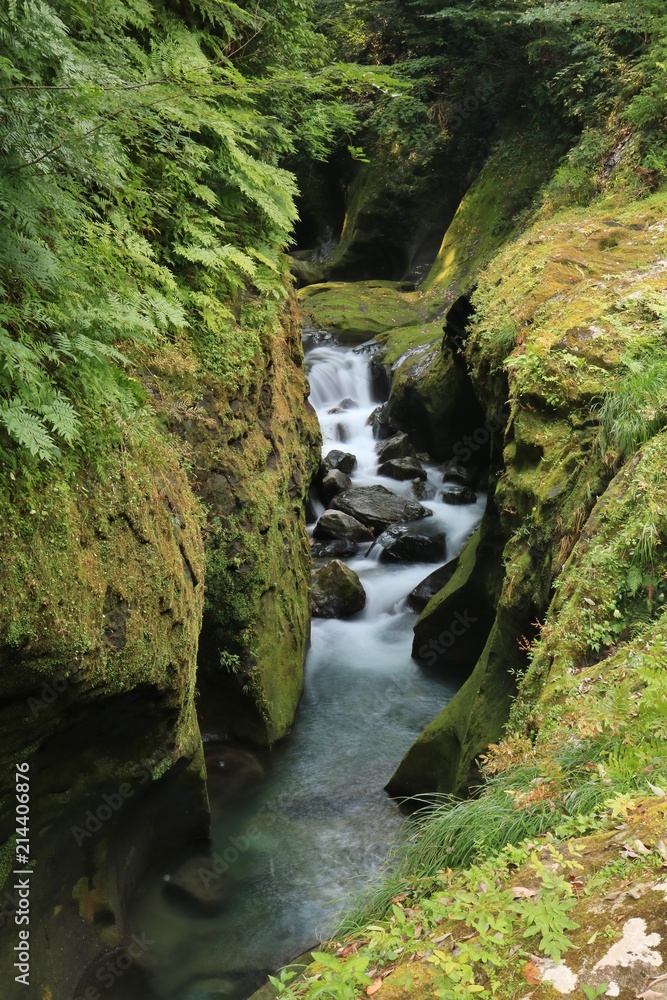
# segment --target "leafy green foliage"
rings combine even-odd
[[[296,217],[294,180],[279,162],[296,148],[294,129],[307,118],[270,113],[286,104],[282,94],[310,109],[305,144],[311,155],[325,156],[338,130],[350,128],[354,114],[333,92],[351,82],[316,76],[327,63],[327,42],[313,27],[311,0],[266,0],[247,10],[229,0],[197,0],[181,15],[165,0],[123,0],[90,6],[73,0],[21,0],[0,12],[0,266],[0,447],[9,459],[12,442],[39,459],[52,461],[67,444],[90,451],[128,431],[142,399],[141,385],[129,377],[127,355],[133,344],[158,344],[185,331],[222,380],[238,381],[257,351],[267,302],[276,311],[285,299],[283,252]],[[261,296],[258,316],[248,318]]]

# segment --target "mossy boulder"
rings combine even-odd
[[[433,596],[420,615],[414,629],[413,656],[426,665],[440,669],[455,677],[466,677],[472,672],[493,622],[498,591],[498,574],[491,569],[498,561],[496,548],[488,539],[486,530],[478,529],[469,540],[460,555],[455,572],[443,589]]]
[[[169,429],[184,441],[192,472],[192,481],[207,510],[207,557],[206,598],[199,652],[200,722],[210,736],[244,738],[263,745],[271,744],[289,732],[301,695],[310,617],[309,598],[310,552],[304,513],[309,488],[320,462],[320,435],[316,415],[307,401],[309,390],[296,314],[290,307],[267,328],[254,355],[232,384],[222,381],[194,357],[194,372],[175,381],[161,375],[159,358],[152,370],[159,375],[164,417]]]
[[[366,594],[357,574],[338,559],[334,559],[325,566],[313,573],[311,595],[313,616],[321,618],[348,618],[362,610],[366,603]]]
[[[415,293],[401,291],[395,283],[381,281],[367,281],[352,283],[335,283],[311,285],[298,291],[298,300],[306,325],[338,334],[344,340],[353,342],[369,339],[390,329],[409,326],[420,322],[425,314]]]
[[[74,995],[78,975],[97,953],[118,945],[122,935],[124,900],[155,850],[207,834],[207,804],[200,736],[195,711],[196,655],[204,596],[204,558],[200,513],[175,453],[157,433],[151,441],[106,454],[102,471],[65,459],[47,474],[19,474],[5,480],[0,496],[0,694],[0,746],[2,797],[13,798],[15,764],[29,764],[31,792],[30,843],[36,867],[31,898],[31,979],[54,996]],[[0,824],[0,838],[11,851],[15,825],[7,809]],[[0,971],[2,983],[13,982],[12,959],[4,951]],[[174,795],[181,803],[173,816]]]

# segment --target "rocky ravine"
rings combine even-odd
[[[36,861],[31,894],[31,980],[43,1000],[72,995],[82,971],[101,953],[110,958],[124,945],[124,903],[148,860],[188,839],[207,837],[208,807],[198,708],[206,731],[217,736],[241,735],[267,745],[288,731],[300,696],[309,618],[308,589],[310,562],[303,514],[305,497],[318,457],[318,428],[308,404],[300,340],[290,312],[263,337],[263,347],[234,386],[218,381],[186,343],[136,361],[168,435],[156,429],[140,444],[133,438],[109,458],[102,474],[62,464],[43,488],[40,480],[18,473],[2,489],[0,619],[2,794],[2,882],[14,863],[14,765],[28,762],[31,782],[30,854]],[[13,912],[17,904],[11,876],[5,882],[2,935],[14,945]],[[5,947],[0,972],[1,982],[14,984],[13,954]],[[198,655],[201,699],[196,701]]]

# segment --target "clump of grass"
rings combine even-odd
[[[634,769],[615,768],[613,781],[600,779],[606,772],[602,763],[618,750],[618,735],[591,740],[575,740],[564,745],[546,762],[514,767],[489,779],[476,797],[462,800],[449,796],[433,796],[406,821],[403,832],[377,881],[364,891],[344,918],[338,934],[342,936],[357,931],[370,921],[379,919],[390,910],[393,899],[403,893],[419,896],[427,894],[432,880],[445,869],[462,869],[498,855],[507,844],[516,845],[557,829],[570,820],[581,834],[595,825],[595,813],[617,793],[639,789],[642,783]]]
[[[659,356],[653,360],[647,357],[627,361],[627,372],[612,391],[604,398],[598,409],[601,433],[600,441],[603,453],[613,450],[627,457],[667,425],[667,357]]]

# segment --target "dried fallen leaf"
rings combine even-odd
[[[514,899],[531,898],[537,895],[537,891],[533,889],[527,887],[519,886],[511,887],[511,891]]]
[[[647,780],[647,785],[654,794],[659,797],[664,797],[666,793],[664,789],[659,786],[655,785],[648,781]]]
[[[574,875],[568,876],[568,880],[572,886],[574,893],[577,895],[581,894],[585,888],[585,884],[581,877]]]
[[[373,981],[373,983],[366,988],[366,995],[371,996],[378,992],[382,986],[383,982],[382,978],[378,978]]]
[[[634,847],[638,852],[640,854],[645,856],[650,854],[650,851],[642,841],[636,838],[633,843]]]
[[[649,988],[641,994],[636,995],[639,1000],[664,1000],[664,993],[659,993]]]
[[[522,976],[529,985],[537,985],[542,981],[541,972],[538,966],[532,961],[530,961],[525,963],[522,969]]]
[[[413,936],[416,939],[420,938],[422,934],[423,930],[423,925],[416,925]]]
[[[355,942],[348,945],[344,946],[340,948],[336,951],[336,956],[342,958],[347,958],[351,955],[356,953],[356,952],[360,946],[361,942]]]
[[[667,847],[662,839],[661,839],[656,843],[655,848],[661,856],[663,860],[663,862],[667,864]]]

